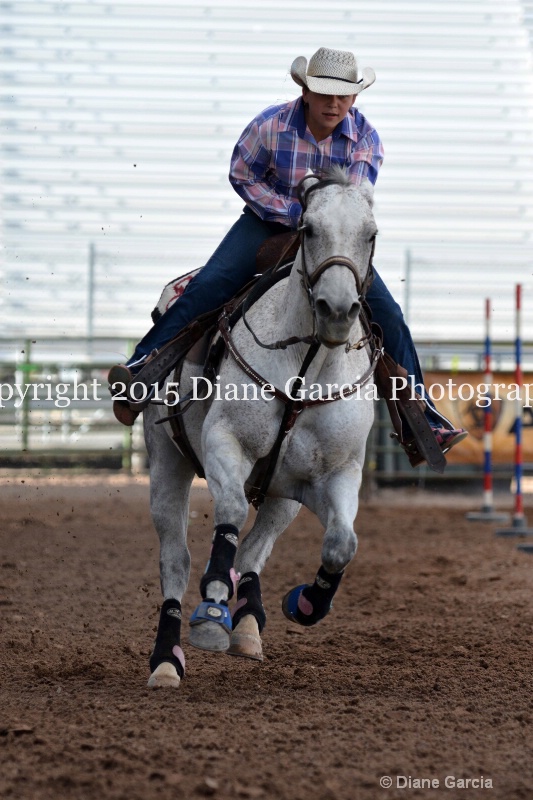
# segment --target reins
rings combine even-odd
[[[242,307],[242,319],[244,324],[251,334],[256,344],[264,349],[274,350],[285,349],[290,346],[301,342],[311,344],[316,340],[314,325],[312,335],[304,337],[299,337],[295,336],[268,344],[261,341],[252,328],[246,317],[246,313],[249,309],[264,292],[266,282],[270,288],[272,281],[272,276],[283,266],[286,255],[293,246],[293,242],[290,242],[282,253],[273,269],[264,275],[253,287],[243,302]],[[301,234],[299,231],[300,249],[302,244],[302,239]]]

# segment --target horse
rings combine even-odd
[[[327,616],[345,569],[356,553],[357,539],[354,529],[367,438],[374,418],[373,356],[361,320],[362,299],[371,279],[372,257],[377,230],[372,211],[374,189],[367,179],[356,186],[344,169],[336,168],[326,177],[307,175],[299,186],[303,211],[300,223],[300,246],[289,275],[272,286],[231,330],[230,355],[224,358],[207,395],[191,404],[184,418],[188,438],[204,470],[208,488],[214,500],[214,531],[211,555],[200,585],[202,600],[190,619],[189,642],[197,648],[262,660],[261,632],[266,618],[260,591],[260,575],[279,535],[294,520],[302,504],[315,513],[324,528],[321,564],[313,582],[289,590],[282,602],[283,611],[291,621],[308,627]],[[196,470],[168,435],[168,426],[156,424],[166,412],[161,405],[150,405],[144,413],[145,439],[149,458],[151,515],[160,540],[160,577],[163,600],[154,648],[150,660],[149,688],[178,687],[186,669],[181,642],[181,603],[188,583],[190,562],[187,539],[189,491]],[[252,529],[239,546],[238,538],[249,513],[246,491],[262,459],[267,458],[277,440],[279,453]],[[202,366],[186,360],[181,375],[180,394],[197,389],[202,378]],[[289,406],[292,418],[280,437],[280,422]],[[237,602],[231,616],[227,605],[236,592]]]

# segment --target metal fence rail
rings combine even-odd
[[[45,465],[94,463],[127,470],[144,468],[146,457],[141,424],[129,430],[119,425],[114,418],[107,386],[107,373],[110,366],[131,350],[131,343],[127,339],[96,338],[0,339],[0,465],[34,463]],[[423,468],[413,473],[405,455],[389,435],[391,428],[385,404],[380,401],[377,406],[376,421],[367,446],[366,472],[370,480],[387,482],[405,479],[425,480],[431,476]],[[424,368],[436,371],[479,370],[482,363],[482,344],[469,342],[419,343],[418,350]],[[495,369],[510,370],[513,365],[513,344],[497,342],[494,346]],[[480,477],[481,465],[447,469],[446,478]],[[527,343],[524,347],[524,368],[530,371],[533,364],[533,345]]]
[[[143,461],[145,453],[141,425],[129,430],[117,424],[112,412],[106,378],[109,367],[128,347],[126,341],[73,339],[9,340],[0,340],[0,464],[33,463],[52,464],[63,463],[101,463],[131,470],[139,460]]]

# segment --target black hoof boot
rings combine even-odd
[[[160,613],[160,619],[154,648],[150,658],[150,667],[151,675],[147,685],[151,688],[157,688],[165,686],[178,686],[185,673],[185,658],[180,644],[181,628],[181,603],[175,599],[164,600]]]
[[[343,572],[332,574],[326,572],[323,566],[321,566],[313,584],[307,584],[296,587],[286,594],[282,602],[282,609],[285,616],[290,620],[304,626],[312,626],[324,618],[331,610],[333,598],[342,578]]]

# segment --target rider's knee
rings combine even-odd
[[[395,301],[391,301],[387,309],[388,324],[399,328],[405,325],[405,320],[401,306]]]

